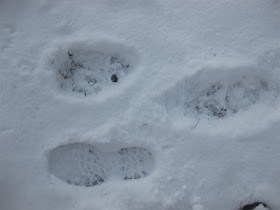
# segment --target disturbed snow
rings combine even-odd
[[[0,209],[171,209],[210,210],[239,209],[248,204],[262,202],[272,209],[280,209],[279,153],[280,117],[279,107],[280,79],[280,4],[279,0],[229,1],[180,1],[127,1],[123,0],[109,1],[90,1],[2,0],[0,4],[0,144]],[[256,209],[265,208],[261,203]]]

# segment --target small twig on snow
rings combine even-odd
[[[194,130],[198,124],[200,120],[200,118],[199,118],[195,126],[194,125]]]

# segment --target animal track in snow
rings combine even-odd
[[[134,52],[130,49],[126,49],[122,46],[113,45],[111,46],[105,43],[97,45],[89,45],[76,43],[69,46],[59,49],[54,56],[51,62],[57,72],[57,78],[59,85],[63,90],[68,91],[78,92],[85,95],[97,94],[103,89],[108,86],[116,86],[116,83],[120,83],[126,75],[132,71],[134,62],[133,61]]]
[[[252,105],[259,103],[269,103],[279,96],[279,88],[276,81],[274,79],[268,72],[263,72],[257,69],[239,68],[228,71],[206,69],[197,73],[191,77],[186,79],[178,84],[173,90],[168,91],[165,95],[166,106],[168,110],[172,109],[179,105],[182,107],[184,114],[206,115],[220,118],[237,113],[240,110],[247,110]]]
[[[65,145],[59,146],[51,151],[49,157],[49,169],[52,174],[58,178],[70,184],[78,185],[87,187],[96,185],[111,177],[117,176],[122,179],[138,179],[149,175],[152,171],[154,164],[152,154],[146,149],[137,147],[123,148],[116,152],[105,152],[99,151],[94,145],[79,143],[74,143]]]

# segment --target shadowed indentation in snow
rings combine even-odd
[[[224,70],[222,69],[205,69],[178,83],[176,87],[166,92],[164,96],[167,110],[170,110],[181,107],[182,111],[185,115],[206,115],[220,118],[237,113],[240,110],[247,110],[251,106],[258,103],[269,103],[279,96],[278,86],[274,79],[269,72],[264,72],[260,70],[250,68],[240,67],[240,68]]]
[[[110,45],[104,43],[95,45],[89,45],[76,43],[60,49],[55,53],[54,57],[51,61],[51,64],[57,72],[57,78],[59,85],[63,90],[77,92],[86,95],[96,94],[106,87],[111,86],[115,86],[122,81],[125,76],[132,71],[134,64],[133,60],[134,54],[133,50],[114,44]]]
[[[260,202],[256,202],[254,203],[248,204],[244,206],[241,208],[239,209],[242,210],[270,210],[270,209],[267,205],[267,204]]]
[[[146,176],[150,174],[154,165],[152,154],[147,149],[135,147],[121,149],[115,152],[101,152],[95,147],[89,144],[77,143],[73,144],[70,144],[59,146],[51,151],[49,157],[49,169],[52,174],[58,178],[70,184],[85,186],[93,186],[103,182],[110,177],[118,177],[122,179],[138,179]]]

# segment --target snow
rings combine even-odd
[[[261,204],[254,209],[256,210],[267,210],[267,208],[266,208]]]
[[[146,176],[151,173],[154,164],[152,154],[144,148],[123,148],[117,152],[100,152],[93,145],[77,143],[73,144],[63,145],[51,151],[49,157],[49,168],[51,173],[63,181],[68,182],[66,183],[82,186],[93,186],[102,183],[107,179],[116,176],[126,180],[131,179],[138,179]]]
[[[161,209],[219,210],[228,209],[238,209],[245,205],[256,202],[266,203],[271,209],[280,209],[279,153],[280,115],[279,107],[280,73],[280,0],[221,1],[189,0],[134,1],[118,0],[110,1],[36,0],[0,0],[0,168],[0,209]],[[106,171],[103,181],[86,188],[89,175],[94,167]],[[81,168],[82,164],[95,162],[97,156],[101,161],[86,168]],[[117,75],[118,82],[112,82],[112,75]],[[90,148],[96,148],[92,158]],[[121,152],[126,151],[123,161]],[[74,179],[67,184],[68,177]]]

